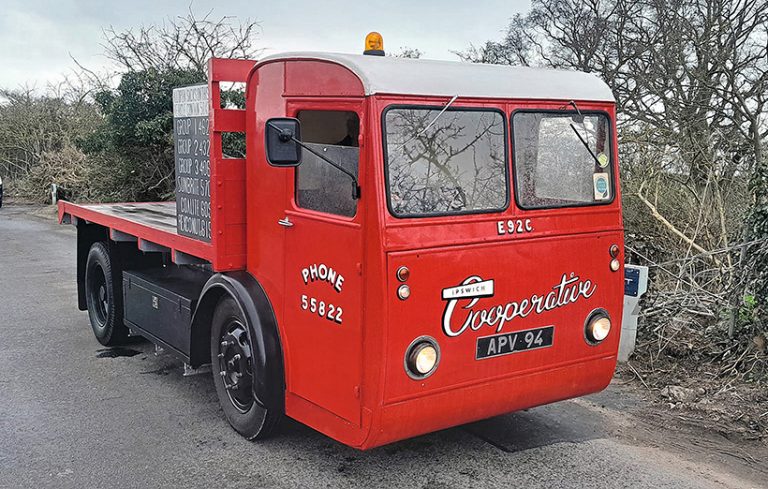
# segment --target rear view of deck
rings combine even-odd
[[[172,261],[177,264],[213,263],[213,248],[211,244],[187,237],[179,235],[177,231],[176,210],[176,202],[78,205],[63,201],[59,208],[59,218],[61,222],[68,222],[75,225],[80,221],[90,224],[100,225],[108,229],[110,239],[117,242],[135,242],[141,251],[170,253]]]
[[[245,159],[224,157],[221,137],[225,133],[245,133],[245,110],[222,105],[220,83],[245,83],[256,62],[251,60],[213,59],[209,61],[208,70],[210,167],[210,241],[180,235],[177,230],[177,202],[146,203],[96,204],[82,205],[59,201],[59,218],[61,222],[71,222],[75,224],[80,220],[108,228],[110,240],[121,242],[135,242],[140,250],[147,252],[169,252],[173,262],[180,265],[189,264],[210,263],[215,272],[242,270],[246,267]]]

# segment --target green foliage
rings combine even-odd
[[[747,294],[744,298],[743,303],[739,309],[739,322],[742,324],[750,324],[754,319],[757,305],[756,296]]]
[[[203,72],[188,70],[175,70],[159,71],[152,69],[147,71],[130,72],[123,75],[116,91],[105,94],[99,99],[116,147],[128,148],[145,148],[155,146],[163,147],[167,145],[167,136],[172,133],[172,90],[177,87],[207,82]]]
[[[174,190],[173,117],[172,88],[206,82],[206,75],[200,71],[171,69],[164,70],[148,69],[150,70],[124,73],[116,90],[99,92],[94,97],[104,116],[104,124],[96,131],[79,141],[79,146],[89,157],[95,167],[94,171],[102,173],[103,177],[94,181],[95,193],[117,200],[163,200],[172,197]]]
[[[222,133],[222,149],[223,153],[226,157],[239,158],[244,158],[246,154],[246,142],[244,133]],[[243,90],[232,89],[221,91],[222,106],[229,108],[245,109],[245,93]]]

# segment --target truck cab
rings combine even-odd
[[[215,60],[210,64],[210,235],[201,240],[173,230],[173,207],[153,208],[165,216],[166,228],[148,221],[145,204],[121,208],[60,203],[61,219],[78,225],[80,307],[105,313],[91,315],[91,323],[120,326],[166,346],[194,367],[210,363],[223,411],[234,428],[248,438],[264,437],[284,414],[351,446],[364,449],[456,425],[598,391],[609,384],[616,364],[623,294],[623,241],[613,95],[603,81],[586,73],[346,54],[287,53],[252,62]],[[222,108],[217,90],[221,80],[245,82],[247,103],[244,110]],[[226,158],[220,146],[225,132],[245,133],[246,158]],[[188,314],[162,315],[153,304],[158,296],[175,299]],[[90,251],[96,245],[105,256],[89,281]],[[107,277],[106,269],[119,270],[120,277]]]

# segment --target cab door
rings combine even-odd
[[[362,293],[361,265],[363,245],[360,200],[353,195],[354,184],[351,177],[304,149],[301,164],[295,169],[294,188],[286,203],[285,217],[279,223],[285,227],[285,299],[284,324],[290,341],[286,346],[292,360],[287,369],[289,391],[356,425],[360,425],[360,408]],[[360,169],[359,131],[360,117],[356,111],[299,110],[293,113],[301,121],[301,139],[308,146],[356,176]]]

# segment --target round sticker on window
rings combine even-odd
[[[600,167],[602,168],[606,168],[609,164],[609,160],[608,156],[604,153],[599,153],[597,157],[598,162]]]
[[[607,173],[598,173],[593,175],[593,180],[594,196],[595,200],[601,201],[610,199],[610,195],[609,178]]]
[[[596,181],[596,189],[599,193],[604,194],[607,190],[607,182],[603,179],[602,178]]]

